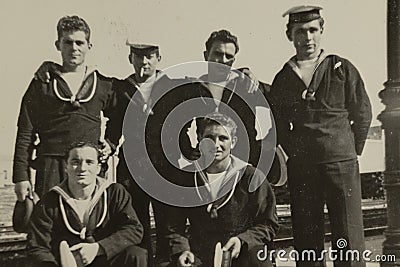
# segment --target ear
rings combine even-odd
[[[100,173],[101,169],[101,163],[98,163],[96,173],[97,171],[97,175]]]
[[[325,27],[321,27],[321,34],[323,34],[324,28]]]
[[[237,138],[235,135],[234,137],[232,137],[231,144],[231,148],[232,150],[235,146],[237,142]]]
[[[160,62],[162,58],[160,54],[157,59],[158,61],[159,62]]]
[[[56,39],[55,44],[57,51],[60,51],[60,43],[58,39],[57,41]]]
[[[289,41],[292,42],[293,41],[291,33],[288,29],[286,32],[286,35]]]
[[[208,51],[204,51],[203,54],[205,62],[206,61],[208,61],[209,54]]]
[[[93,44],[92,43],[88,43],[88,49],[90,50],[92,48]]]
[[[131,52],[128,56],[128,61],[129,59],[130,64],[133,64],[132,56]]]

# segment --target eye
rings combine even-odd
[[[232,60],[234,57],[234,55],[228,54],[225,55],[228,60]]]
[[[93,160],[87,160],[86,163],[88,165],[93,165],[97,163]]]
[[[229,140],[229,137],[225,136],[221,136],[219,139],[222,141],[226,141]]]
[[[70,162],[71,164],[75,166],[78,165],[79,165],[80,161],[76,159],[72,159]]]

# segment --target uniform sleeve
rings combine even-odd
[[[99,245],[103,248],[107,259],[110,259],[131,245],[136,245],[141,242],[143,235],[143,227],[138,218],[135,211],[134,211],[130,195],[122,185],[118,184],[112,184],[114,188],[110,190],[110,198],[108,202],[110,209],[109,211],[113,229],[115,229],[112,234],[98,241]]]
[[[166,230],[167,228],[166,237],[167,241],[169,245],[169,250],[170,248],[169,254],[172,259],[179,256],[182,252],[186,251],[190,251],[189,241],[185,233],[186,231],[187,208],[168,207],[168,213],[169,215],[166,221],[167,225]]]
[[[29,180],[29,162],[30,162],[34,145],[36,131],[35,126],[35,115],[38,116],[37,111],[35,107],[40,96],[37,95],[38,90],[36,89],[40,83],[37,81],[33,80],[30,84],[22,100],[17,126],[18,126],[15,148],[13,166],[13,182],[15,183]]]
[[[112,89],[110,93],[110,97],[105,110],[104,111],[104,115],[110,119],[106,122],[105,139],[109,144],[114,152],[119,143],[120,139],[122,135],[122,127],[124,115],[126,110],[128,101],[123,101],[123,97],[129,98],[129,95],[125,96],[121,93],[122,91],[121,86],[123,82],[113,77],[112,85]]]
[[[53,226],[53,220],[46,210],[44,203],[41,199],[34,207],[30,223],[31,227],[31,231],[28,237],[28,247],[27,245],[28,254],[37,262],[44,266],[46,264],[50,266],[54,265],[59,266],[54,256],[51,251],[51,243],[52,239],[51,235]]]
[[[271,187],[266,178],[262,185],[255,191],[251,193],[249,201],[252,212],[255,219],[254,224],[245,231],[236,236],[246,244],[249,250],[256,246],[263,245],[267,243],[272,242],[279,228],[278,222],[278,218],[276,212],[276,202],[274,194]],[[255,175],[264,175],[257,172]]]
[[[290,114],[288,114],[289,108],[285,107],[284,102],[285,96],[283,95],[284,85],[286,81],[283,77],[282,71],[276,75],[271,86],[270,94],[267,94],[273,117],[275,124],[277,136],[277,144],[284,144],[288,134],[289,134],[290,120]]]
[[[363,81],[358,71],[351,63],[347,61],[346,78],[346,87],[347,97],[346,102],[347,108],[349,112],[349,119],[353,122],[352,126],[352,130],[354,134],[355,144],[355,148],[357,155],[361,155],[366,141],[368,132],[371,122],[372,118],[372,114],[370,101],[366,91],[364,85]]]

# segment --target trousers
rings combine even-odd
[[[336,267],[342,267],[353,266],[362,267],[366,264],[360,260],[340,257],[340,254],[345,255],[347,251],[354,251],[361,255],[365,248],[362,211],[361,206],[361,185],[358,162],[356,159],[330,163],[319,164],[315,164],[299,159],[294,158],[288,160],[288,176],[290,193],[291,215],[295,249],[300,253],[307,250],[315,251],[316,258],[310,258],[300,257],[297,261],[297,267],[312,266],[320,266],[326,264],[323,258],[319,257],[324,249],[324,240],[325,228],[324,211],[325,203],[328,210],[329,219],[332,236],[332,249],[337,251],[338,258],[334,261]],[[335,259],[333,256],[331,260]]]

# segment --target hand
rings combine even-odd
[[[229,239],[227,243],[223,246],[222,250],[225,251],[231,250],[232,252],[232,258],[238,258],[239,254],[240,254],[241,246],[241,240],[237,237],[233,237]]]
[[[75,245],[70,248],[71,252],[74,251],[79,250],[80,256],[81,254],[82,263],[86,266],[92,263],[95,258],[97,255],[99,248],[99,244],[97,243],[80,243]]]
[[[187,267],[191,266],[194,262],[194,254],[189,251],[185,251],[179,256],[177,264],[178,267]]]
[[[24,201],[27,196],[33,198],[33,193],[32,186],[30,182],[31,181],[20,181],[22,182],[17,182],[15,185],[14,190],[16,194],[18,201]]]
[[[100,151],[101,155],[100,156],[100,162],[105,163],[111,155],[113,152],[113,151],[110,145],[107,141],[103,141],[105,142],[101,142],[101,146]]]
[[[249,68],[241,68],[240,70],[239,68],[240,74],[240,76],[241,80],[245,82],[245,88],[248,88],[248,93],[253,93],[257,91],[258,90],[259,82],[255,75],[251,72]]]
[[[36,72],[35,71],[34,77],[36,80],[40,80],[41,82],[48,83],[50,82],[50,73],[59,71],[61,67],[59,64],[49,61],[45,61],[45,63],[44,61]]]

